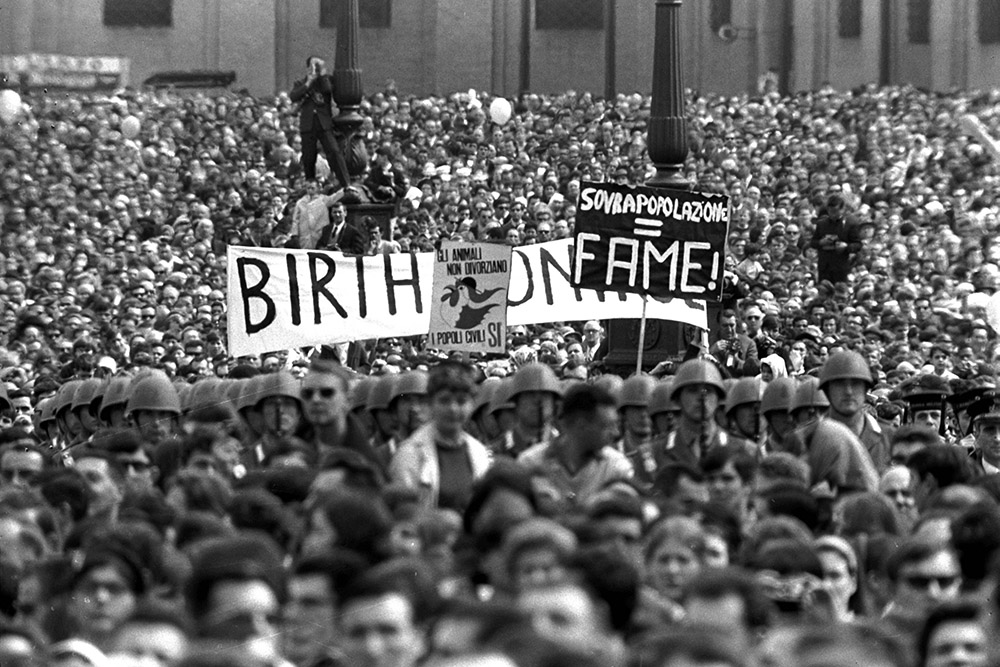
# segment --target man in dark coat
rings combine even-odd
[[[825,212],[818,217],[810,245],[818,251],[818,283],[827,280],[834,284],[846,281],[851,265],[851,257],[861,249],[862,245],[859,234],[859,228],[854,218],[845,214],[846,203],[840,195],[834,194],[828,199]]]
[[[377,201],[384,202],[394,202],[406,194],[408,187],[406,177],[403,171],[392,163],[392,153],[388,146],[382,146],[377,149],[373,164],[365,183]]]
[[[351,184],[344,156],[333,134],[332,98],[333,88],[331,77],[326,74],[324,61],[316,56],[310,56],[307,60],[308,73],[306,77],[296,82],[289,94],[290,100],[299,104],[300,118],[300,132],[302,139],[302,165],[305,177],[310,180],[316,178],[317,143],[322,145],[332,172],[336,174],[344,188]]]
[[[317,248],[331,250],[337,250],[346,254],[359,255],[364,254],[368,244],[368,235],[347,220],[347,210],[343,201],[336,201],[329,207],[329,213],[331,224],[325,228],[318,243]]]

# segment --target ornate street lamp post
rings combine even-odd
[[[333,98],[340,112],[333,120],[337,133],[342,137],[341,144],[349,173],[354,180],[363,174],[368,161],[367,153],[363,139],[357,135],[364,119],[359,111],[363,93],[358,54],[359,10],[358,0],[340,0],[341,11],[337,25],[337,37],[335,61],[333,76]]]
[[[679,17],[682,0],[656,0],[651,111],[647,141],[648,152],[656,169],[655,175],[647,181],[646,186],[687,190],[693,185],[686,180],[684,166],[689,151],[685,110],[685,98],[682,72]],[[680,324],[651,320],[643,327],[640,320],[612,320],[609,325],[609,352],[605,362],[608,369],[631,373],[637,362],[637,350],[641,349],[644,365],[650,365],[663,358],[683,351]]]
[[[682,73],[679,20],[681,0],[656,0],[651,113],[648,132],[648,152],[656,168],[656,173],[646,184],[652,187],[662,187],[687,190],[691,185],[684,176],[684,165],[688,152],[687,126],[685,116],[685,98]]]

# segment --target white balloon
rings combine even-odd
[[[132,139],[139,135],[141,128],[141,121],[136,117],[131,115],[122,120],[121,126],[121,132],[125,138]]]
[[[494,123],[501,125],[506,124],[511,118],[513,110],[511,104],[507,99],[501,97],[493,100],[490,106],[490,116]]]
[[[17,116],[21,110],[21,96],[15,91],[10,89],[6,89],[0,92],[0,119],[8,123],[13,121]]]

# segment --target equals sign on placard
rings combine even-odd
[[[636,227],[634,230],[635,235],[643,237],[656,238],[661,237],[661,228],[663,225],[663,221],[655,219],[649,219],[638,217],[635,220]]]

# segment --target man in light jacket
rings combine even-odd
[[[474,482],[484,475],[491,463],[491,457],[486,447],[464,430],[471,415],[476,387],[473,371],[467,364],[447,360],[430,369],[427,386],[430,415],[430,422],[420,428],[399,445],[390,465],[390,477],[392,481],[421,491],[425,506],[451,509],[462,512],[470,499]]]

